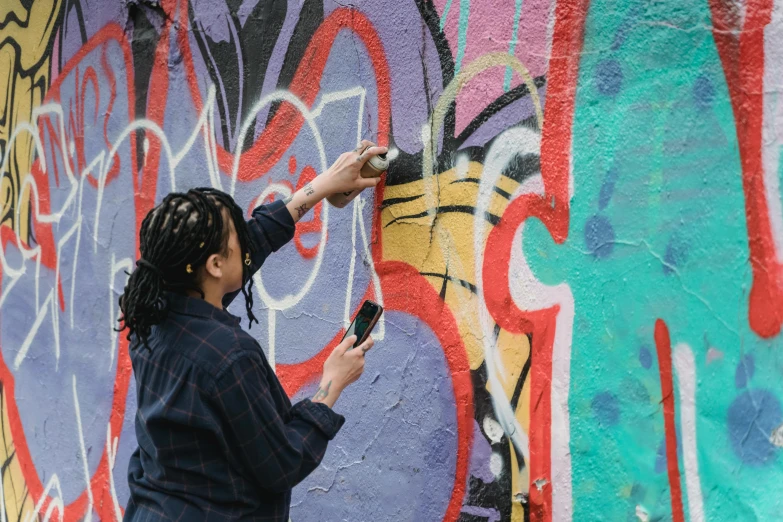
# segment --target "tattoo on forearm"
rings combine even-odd
[[[316,192],[313,188],[311,183],[307,183],[303,188],[304,192],[306,196],[310,196],[314,194]]]
[[[296,208],[297,213],[300,218],[306,214],[309,209],[308,208],[306,204],[302,204],[301,206],[297,207]]]
[[[314,394],[313,400],[321,400],[327,397],[329,393],[330,387],[332,382],[331,380],[324,386],[319,388],[315,395]]]

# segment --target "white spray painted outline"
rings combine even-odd
[[[122,522],[122,512],[120,508],[113,476],[113,472],[117,451],[118,437],[112,439],[111,424],[107,424],[106,448],[109,470],[109,479],[110,493],[115,515],[117,522]]]
[[[221,177],[217,161],[213,109],[215,95],[214,86],[210,86],[205,104],[191,134],[175,155],[162,127],[149,119],[139,119],[129,123],[113,142],[109,150],[99,151],[77,177],[72,170],[70,161],[75,155],[74,142],[67,143],[62,105],[55,103],[46,103],[33,110],[31,121],[36,122],[44,116],[57,120],[58,132],[50,137],[58,141],[68,193],[58,209],[50,209],[49,213],[40,213],[40,193],[34,177],[28,174],[24,176],[23,189],[30,190],[30,200],[34,213],[34,221],[40,224],[60,224],[65,213],[76,209],[77,217],[70,229],[58,239],[55,272],[55,286],[60,277],[63,246],[75,235],[76,249],[73,259],[71,288],[68,301],[70,325],[74,327],[75,276],[78,265],[78,252],[82,226],[85,222],[82,210],[85,183],[89,174],[96,170],[98,183],[93,238],[93,251],[97,253],[98,233],[104,192],[109,171],[123,143],[139,129],[157,137],[167,162],[171,191],[176,190],[176,168],[195,145],[199,132],[203,134],[210,180],[216,188],[221,188]],[[21,257],[20,267],[12,267],[5,255],[5,248],[0,244],[0,263],[4,276],[4,283],[0,297],[0,311],[6,303],[6,298],[27,270],[27,260],[35,259],[35,297],[37,316],[15,358],[14,369],[18,370],[27,355],[32,342],[49,312],[54,330],[56,369],[59,362],[59,315],[55,288],[51,288],[41,304],[40,285],[41,245],[28,246],[22,243],[21,236],[16,229],[15,245]],[[316,108],[306,116],[316,136],[322,169],[326,169],[325,152],[314,119],[319,116],[327,104],[358,96],[361,100],[359,122],[357,126],[357,144],[361,137],[361,119],[366,91],[360,86],[348,90],[325,94]],[[48,179],[46,156],[39,128],[30,123],[19,123],[14,130],[0,164],[6,165],[15,139],[24,131],[32,135],[37,164],[42,175]],[[57,474],[53,474],[33,512],[39,514],[53,487],[59,495],[51,500],[43,520],[49,520],[55,510],[64,513],[64,503]],[[76,389],[76,378],[74,374],[73,385],[75,405],[80,436],[80,448],[90,501],[85,520],[91,520],[93,502]],[[132,258],[117,259],[113,250],[109,277],[110,321],[114,319],[114,280],[118,271],[132,269]],[[376,299],[383,303],[379,279],[373,263],[370,263],[371,276],[376,289]],[[371,258],[365,227],[358,215],[364,254]],[[270,101],[284,100],[297,105],[292,94],[284,92],[270,94]],[[110,364],[113,368],[118,337],[112,326]],[[149,139],[145,139],[143,163],[148,159]],[[381,320],[378,339],[383,338],[384,324]],[[232,173],[232,192],[235,187],[237,170]],[[327,225],[327,208],[323,212],[324,230]],[[17,211],[16,222],[20,222],[20,207]],[[235,167],[238,167],[238,154],[235,158]],[[354,207],[360,209],[361,199]],[[113,487],[113,476],[109,477]]]
[[[699,475],[696,424],[696,373],[694,356],[690,346],[684,343],[676,344],[673,353],[673,363],[677,377],[679,397],[680,425],[683,458],[689,514],[691,522],[705,522],[703,499]]]
[[[85,517],[82,522],[91,522],[92,518],[92,513],[94,502],[91,485],[91,476],[89,472],[89,467],[87,459],[87,454],[85,446],[83,430],[80,411],[80,406],[77,391],[77,382],[76,375],[72,374],[72,380],[73,396],[75,412],[80,448],[80,456],[82,461],[85,481],[86,481],[86,490],[88,498],[88,504]]]
[[[553,287],[542,284],[534,275],[527,264],[522,247],[523,223],[515,233],[511,248],[509,268],[514,267],[516,276],[509,279],[509,291],[520,309],[544,309],[556,304],[560,308],[553,345],[551,399],[551,445],[550,456],[552,467],[553,520],[572,520],[572,496],[568,397],[570,382],[570,352],[574,312],[574,300],[567,282]],[[486,156],[480,181],[474,220],[474,234],[475,276],[478,295],[480,299],[479,314],[490,395],[497,418],[507,436],[529,463],[529,439],[519,423],[505,393],[500,377],[503,373],[502,360],[498,357],[493,321],[484,301],[483,277],[484,246],[483,242],[484,216],[489,209],[494,187],[501,177],[503,167],[519,152],[540,154],[540,134],[528,128],[519,127],[507,130],[498,136]],[[511,201],[526,194],[544,194],[543,180],[538,174],[524,182],[511,197]]]

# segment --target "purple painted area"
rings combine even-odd
[[[139,2],[120,0],[108,2],[104,0],[78,0],[80,1],[62,2],[65,11],[63,21],[61,26],[62,50],[60,57],[60,63],[65,64],[85,43],[84,39],[94,35],[107,25],[115,23],[122,27],[126,27],[127,15],[127,4]]]
[[[486,522],[498,522],[500,519],[500,514],[497,509],[474,506],[466,506],[468,505],[462,507],[462,512],[471,515],[478,517],[482,517],[486,518]]]
[[[238,203],[249,211],[271,187],[297,187],[305,171],[323,172],[342,152],[354,148],[359,138],[379,139],[379,82],[368,50],[349,26],[342,29],[331,45],[323,75],[316,79],[298,58],[321,23],[318,2],[263,3],[259,0],[225,1],[190,0],[187,20],[153,1],[129,0],[118,2],[79,0],[64,3],[51,75],[56,78],[90,38],[112,23],[126,31],[127,50],[112,40],[96,47],[72,67],[55,94],[64,116],[51,115],[54,137],[45,127],[41,137],[49,187],[37,187],[57,215],[52,231],[59,268],[37,267],[35,259],[25,261],[13,242],[3,249],[8,266],[26,268],[16,281],[4,273],[0,344],[3,358],[15,378],[15,396],[25,441],[40,483],[58,475],[66,505],[82,495],[106,448],[118,437],[112,482],[96,486],[95,520],[128,502],[127,464],[135,447],[136,387],[117,388],[118,376],[132,369],[118,367],[117,302],[136,257],[136,206],[140,195],[159,202],[167,192],[212,184],[234,193]],[[441,520],[452,497],[457,463],[458,428],[451,369],[435,334],[415,316],[388,310],[384,335],[368,358],[365,377],[345,391],[337,407],[349,420],[329,449],[323,464],[294,491],[293,520]],[[339,333],[347,316],[371,290],[377,292],[371,248],[374,219],[380,218],[372,190],[345,209],[322,208],[322,229],[303,234],[270,258],[255,279],[256,314],[261,322],[250,330],[277,365],[306,363]],[[449,42],[435,30],[439,21],[424,18],[415,1],[368,0],[355,7],[380,39],[376,65],[388,71],[392,141],[412,156],[422,151],[421,132],[448,81],[440,62],[449,63]],[[229,169],[217,168],[211,140],[232,152],[239,149],[239,130],[247,118],[254,122],[247,146],[264,130],[270,104],[248,116],[247,111],[262,98],[290,80],[283,76],[301,67],[308,82],[319,82],[312,118],[299,131],[275,166],[233,186]],[[477,114],[492,105],[461,146],[482,148],[501,132],[535,114],[529,96],[506,105],[490,96],[475,102],[475,93],[460,99],[460,114]],[[491,447],[474,420],[472,444],[466,457],[468,473],[486,484],[497,480],[489,467]],[[194,83],[205,101],[211,85],[217,93],[207,142],[189,89]],[[495,521],[503,510],[474,507],[470,491],[452,507]],[[241,32],[268,15],[277,15],[279,35],[263,32],[250,37]],[[147,97],[156,80],[153,59],[159,51],[168,83],[166,92]],[[126,399],[124,417],[107,440],[107,430],[117,392]],[[186,26],[195,77],[186,66],[176,31]],[[85,173],[100,178],[101,166],[114,167],[104,187],[82,180],[82,168],[95,161]],[[167,15],[172,18],[168,48],[153,49]],[[470,35],[471,57],[508,45],[495,43],[481,51],[481,34]],[[326,18],[347,6],[329,0],[322,7]],[[308,21],[312,29],[295,42],[295,28]],[[143,195],[139,182],[155,175],[156,183]],[[541,18],[521,20],[520,28],[539,28]],[[321,255],[304,253],[326,238]],[[262,79],[250,70],[267,59]],[[243,316],[245,304],[239,298],[231,311]],[[147,20],[138,28],[129,8]],[[531,13],[549,2],[530,0]],[[533,75],[545,73],[541,54]],[[285,13],[258,9],[286,5]],[[65,172],[74,169],[75,188]],[[128,92],[128,78],[140,92]],[[305,387],[297,397],[307,396],[313,391]],[[295,158],[296,168],[289,172],[289,159]],[[160,157],[148,154],[158,144]],[[413,163],[412,180],[421,168]]]
[[[267,67],[262,90],[267,93],[277,90],[279,78],[294,30],[300,18],[302,4],[297,4],[289,3],[288,6],[285,19],[269,62]],[[258,136],[265,126],[270,106],[265,106],[256,117],[255,135]]]
[[[509,104],[490,116],[486,121],[481,122],[477,129],[469,135],[461,147],[478,146],[483,146],[509,127],[509,123],[514,122],[519,122],[535,116],[535,111],[533,103],[529,96],[524,97]],[[537,90],[543,107],[545,103],[546,88],[543,87]]]
[[[365,376],[378,375],[375,379],[364,378],[348,388],[341,396],[334,409],[346,416],[346,423],[330,445],[322,465],[294,490],[292,520],[441,520],[450,497],[456,463],[456,423],[453,394],[443,354],[432,332],[411,316],[390,312],[386,314],[387,323],[386,338],[378,343],[367,356]],[[407,342],[409,331],[417,331],[417,344]],[[313,390],[304,390],[293,399],[309,396]]]
[[[443,89],[441,68],[435,44],[413,0],[390,2],[383,0],[367,0],[362,2],[360,7],[362,14],[368,18],[380,37],[386,57],[391,81],[392,121],[395,144],[404,151],[414,153],[422,149],[421,134],[422,126],[428,122],[429,113]],[[324,3],[327,16],[335,9],[346,6],[335,1],[328,1]],[[355,77],[357,81],[366,86],[369,82],[361,77]]]
[[[489,467],[489,463],[492,452],[491,447],[481,430],[477,422],[474,421],[474,440],[472,452],[471,451],[470,475],[480,479],[485,483],[489,483],[494,481],[495,477]]]
[[[117,262],[135,255],[134,228],[116,225],[135,221],[129,142],[119,142],[120,161],[117,179],[106,185],[102,195],[76,171],[73,185],[68,181],[60,146],[50,147],[54,139],[69,144],[79,135],[84,136],[82,153],[90,159],[101,153],[105,146],[103,120],[90,117],[74,128],[66,126],[66,136],[43,134],[43,142],[50,173],[59,168],[59,185],[50,177],[50,199],[52,211],[64,211],[63,219],[53,230],[55,244],[59,245],[59,282],[55,278],[55,272],[44,267],[37,270],[33,261],[8,292],[3,309],[3,327],[0,332],[3,359],[14,374],[16,399],[30,454],[40,476],[58,475],[66,502],[71,502],[82,492],[87,480],[83,471],[74,389],[78,397],[87,466],[91,474],[96,470],[105,444],[117,364],[117,337],[110,328],[117,316],[117,294],[109,291],[111,280],[116,288],[124,287],[125,275],[120,271],[112,272],[112,255]],[[108,85],[100,82],[98,94],[89,88],[83,93],[74,91],[73,72],[63,82],[60,97],[63,107],[73,107],[75,99],[83,96],[91,114],[108,115],[106,130],[110,140],[117,140],[128,123],[127,95],[117,96],[112,111],[108,111],[110,99]],[[107,58],[119,86],[125,85],[125,72],[121,49],[116,43],[106,46]],[[83,64],[100,68],[101,52],[93,52],[83,60]],[[28,337],[32,335],[27,354],[17,359]],[[5,253],[11,259],[17,256],[12,245]],[[59,117],[52,117],[53,128],[59,128]],[[66,110],[66,121],[72,121]]]
[[[194,21],[199,31],[216,43],[222,42],[231,43],[238,46],[236,35],[231,18],[232,15],[227,4],[221,1],[203,0],[191,0],[190,4],[195,14]]]

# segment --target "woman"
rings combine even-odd
[[[140,232],[140,257],[120,299],[122,331],[127,329],[137,389],[138,408],[135,424],[138,446],[129,463],[130,496],[125,521],[288,521],[291,490],[320,464],[328,444],[345,420],[331,409],[343,389],[362,375],[365,352],[373,346],[371,338],[356,350],[349,350],[356,337],[344,340],[325,361],[321,383],[314,397],[292,406],[256,340],[239,327],[239,319],[225,310],[240,291],[244,294],[249,325],[255,320],[252,310],[252,276],[268,256],[293,238],[296,222],[323,198],[375,186],[378,180],[361,178],[360,169],[370,157],[387,151],[364,141],[356,151],[344,154],[325,172],[286,199],[256,208],[250,221],[245,222],[242,211],[229,195],[212,188],[170,194],[144,218]]]

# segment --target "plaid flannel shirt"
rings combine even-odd
[[[137,385],[138,408],[134,424],[138,445],[130,460],[128,477],[131,494],[124,521],[273,521],[288,522],[291,490],[320,464],[328,443],[344,423],[344,418],[325,405],[304,400],[293,407],[256,340],[239,327],[239,318],[200,299],[169,293],[170,310],[167,319],[153,329],[149,341],[151,352],[141,345],[130,352]],[[257,270],[269,254],[279,249],[293,237],[295,224],[284,204],[279,201],[255,209],[249,225],[255,247],[252,269]],[[236,297],[235,293],[224,300],[225,307]]]

